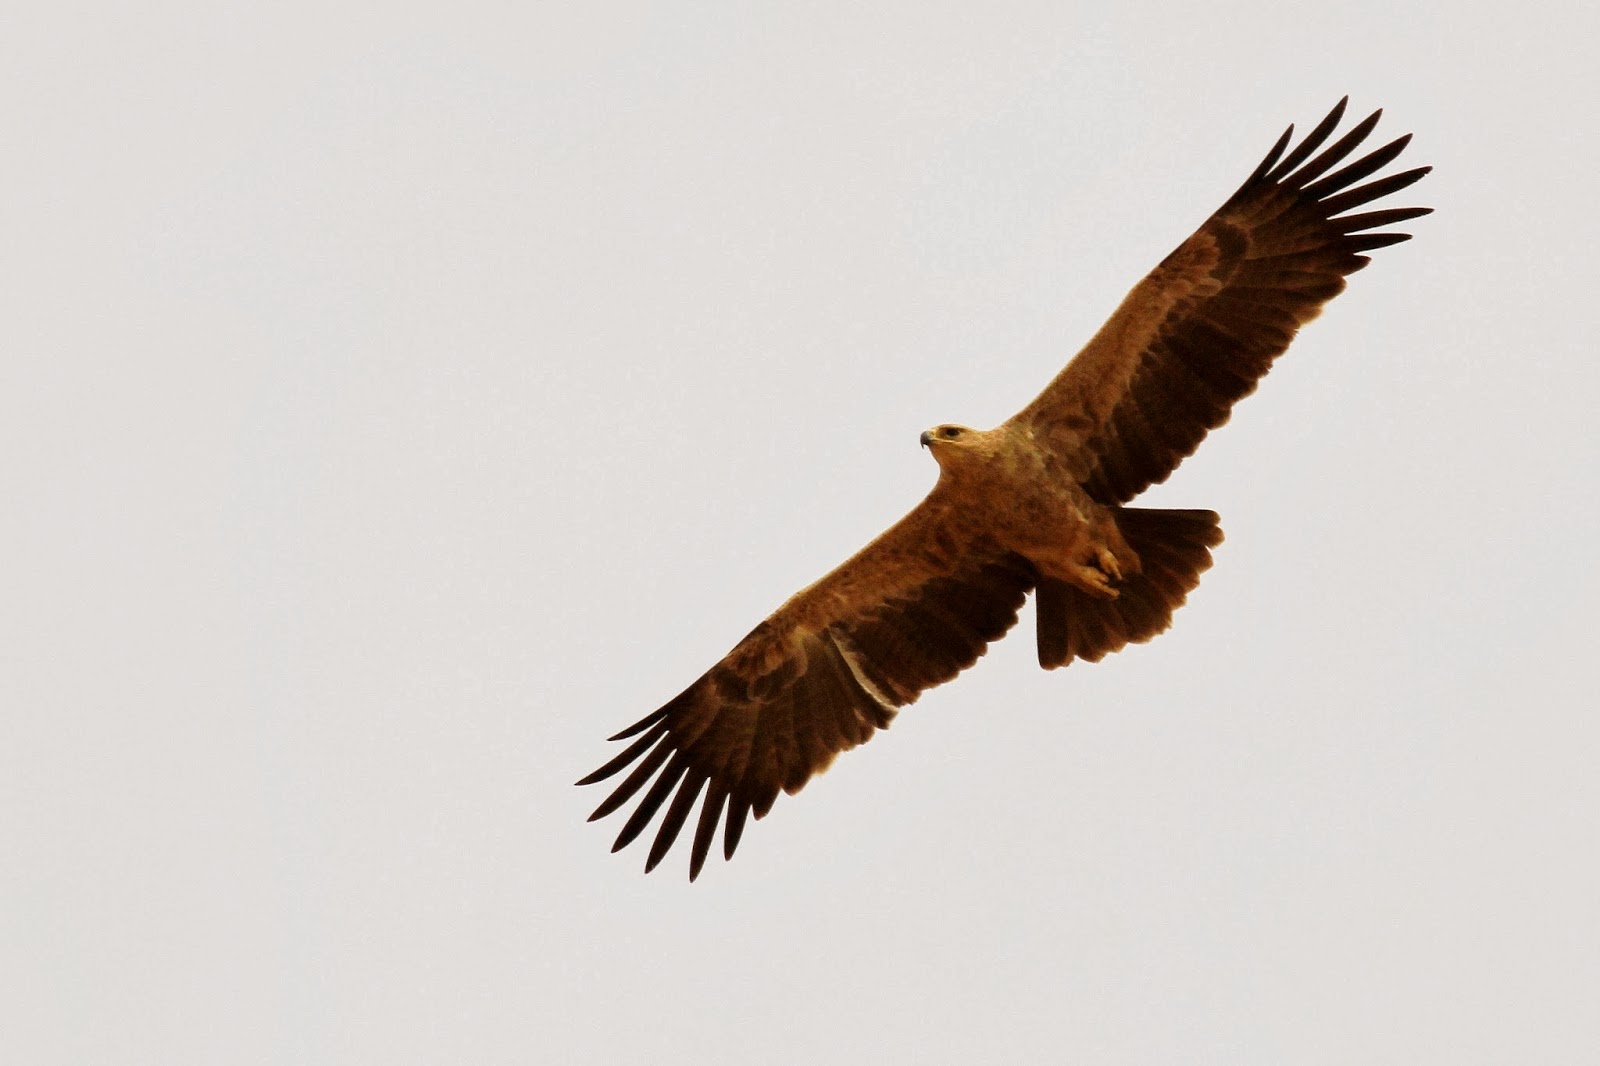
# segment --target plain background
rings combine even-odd
[[[1596,723],[1596,168],[1592,5],[874,4],[30,5],[6,15],[0,56],[0,538],[0,1057],[15,1063],[957,1062],[1476,1063],[1588,1061],[1600,1040],[1600,727]],[[1404,164],[1438,168],[1397,202],[1435,205],[1410,243],[1380,252],[1224,429],[1145,503],[1217,508],[1229,539],[1170,633],[1096,666],[1037,670],[1030,607],[1012,637],[747,833],[739,857],[688,885],[682,848],[647,879],[642,847],[606,854],[620,820],[584,825],[601,792],[570,784],[613,752],[602,739],[678,692],[760,618],[913,506],[936,472],[916,434],[935,422],[998,423],[1035,394],[1140,276],[1223,200],[1291,120],[1306,130],[1345,92],[1355,114],[1387,108],[1376,142],[1414,130]]]

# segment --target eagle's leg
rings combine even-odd
[[[1114,599],[1119,595],[1118,590],[1111,585],[1113,577],[1104,570],[1096,566],[1084,563],[1071,565],[1068,580],[1086,592],[1105,599]]]
[[[1097,552],[1097,561],[1098,567],[1106,576],[1115,581],[1120,581],[1124,575],[1114,552],[1106,547],[1100,547]]]
[[[1115,585],[1141,573],[1140,557],[1129,544],[1118,526],[1115,510],[1088,504],[1084,506],[1074,506],[1063,523],[1068,531],[1064,538],[1042,542],[1036,537],[1040,528],[1049,529],[1053,523],[1036,523],[1021,531],[1026,538],[1018,546],[1044,574],[1066,582],[1099,599],[1115,599],[1119,593]]]
[[[1095,523],[1093,531],[1093,568],[1113,582],[1118,582],[1141,573],[1142,568],[1140,558],[1126,540],[1112,515],[1108,513],[1104,515]]]
[[[1142,568],[1138,557],[1122,538],[1119,531],[1112,527],[1110,543],[1102,543],[1093,549],[1091,562],[1074,563],[1071,580],[1085,591],[1102,598],[1113,599],[1119,595],[1115,585],[1125,578],[1138,574]]]
[[[1104,538],[1098,550],[1098,560],[1101,568],[1117,580],[1132,577],[1141,573],[1142,567],[1140,556],[1128,542],[1114,517],[1110,518],[1099,531]]]

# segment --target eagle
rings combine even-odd
[[[699,876],[721,823],[723,857],[732,858],[750,816],[765,817],[782,791],[793,795],[841,753],[867,741],[924,691],[954,678],[1014,625],[1030,591],[1035,594],[1038,662],[1045,670],[1094,660],[1164,632],[1224,538],[1214,511],[1129,507],[1130,500],[1167,477],[1257,384],[1296,335],[1370,258],[1364,253],[1410,239],[1388,228],[1432,211],[1421,207],[1362,208],[1416,183],[1432,168],[1422,167],[1367,180],[1402,154],[1409,134],[1347,162],[1378,125],[1380,109],[1323,148],[1342,123],[1348,96],[1294,147],[1292,125],[1234,194],[1130,292],[1098,332],[1031,403],[993,430],[943,423],[919,435],[938,466],[937,483],[910,513],[829,574],[790,598],[677,697],[609,739],[631,743],[578,785],[600,782],[632,768],[589,818],[603,818],[639,797],[611,850],[629,845],[665,809],[646,860],[646,872],[657,867],[700,802],[689,858],[689,879]]]

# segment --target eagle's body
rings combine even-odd
[[[1164,479],[1254,386],[1303,325],[1369,260],[1361,252],[1406,240],[1410,235],[1370,231],[1427,213],[1422,207],[1345,213],[1414,183],[1426,167],[1356,185],[1397,157],[1410,138],[1405,136],[1332,173],[1376,125],[1376,113],[1313,159],[1343,115],[1344,101],[1287,156],[1290,130],[1235,195],[1139,284],[1078,356],[1024,410],[991,431],[944,424],[921,434],[941,470],[933,490],[911,513],[829,574],[789,599],[679,697],[613,739],[637,737],[627,750],[580,783],[600,780],[638,763],[592,817],[606,816],[650,785],[614,845],[625,846],[666,806],[646,868],[660,861],[704,792],[691,855],[691,878],[699,873],[720,821],[724,821],[724,853],[731,858],[749,814],[763,817],[781,791],[794,792],[842,751],[866,740],[925,689],[954,677],[1014,624],[1029,591],[1036,592],[1038,659],[1046,669],[1091,660],[1161,633],[1198,581],[1222,535],[1215,512],[1127,507],[1142,490]]]

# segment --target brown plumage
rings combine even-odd
[[[1013,625],[1030,589],[1036,591],[1038,661],[1046,668],[1094,660],[1164,631],[1223,539],[1216,513],[1199,510],[1155,510],[1122,506],[1171,473],[1256,385],[1294,337],[1369,259],[1362,253],[1410,238],[1383,228],[1428,213],[1427,207],[1346,213],[1419,181],[1426,166],[1359,184],[1398,157],[1409,134],[1339,168],[1377,125],[1378,111],[1322,150],[1344,114],[1343,101],[1288,154],[1292,126],[1235,194],[1132,290],[1105,325],[1032,403],[993,431],[946,425],[921,434],[941,468],[934,489],[913,511],[841,566],[785,603],[690,687],[660,709],[611,739],[633,741],[620,755],[578,783],[589,784],[633,768],[590,818],[607,816],[643,792],[612,850],[632,842],[665,806],[645,867],[656,867],[700,802],[690,857],[690,879],[699,874],[721,822],[725,857],[732,857],[749,816],[764,817],[781,791],[795,793],[839,753],[866,741],[925,689],[952,679]]]

